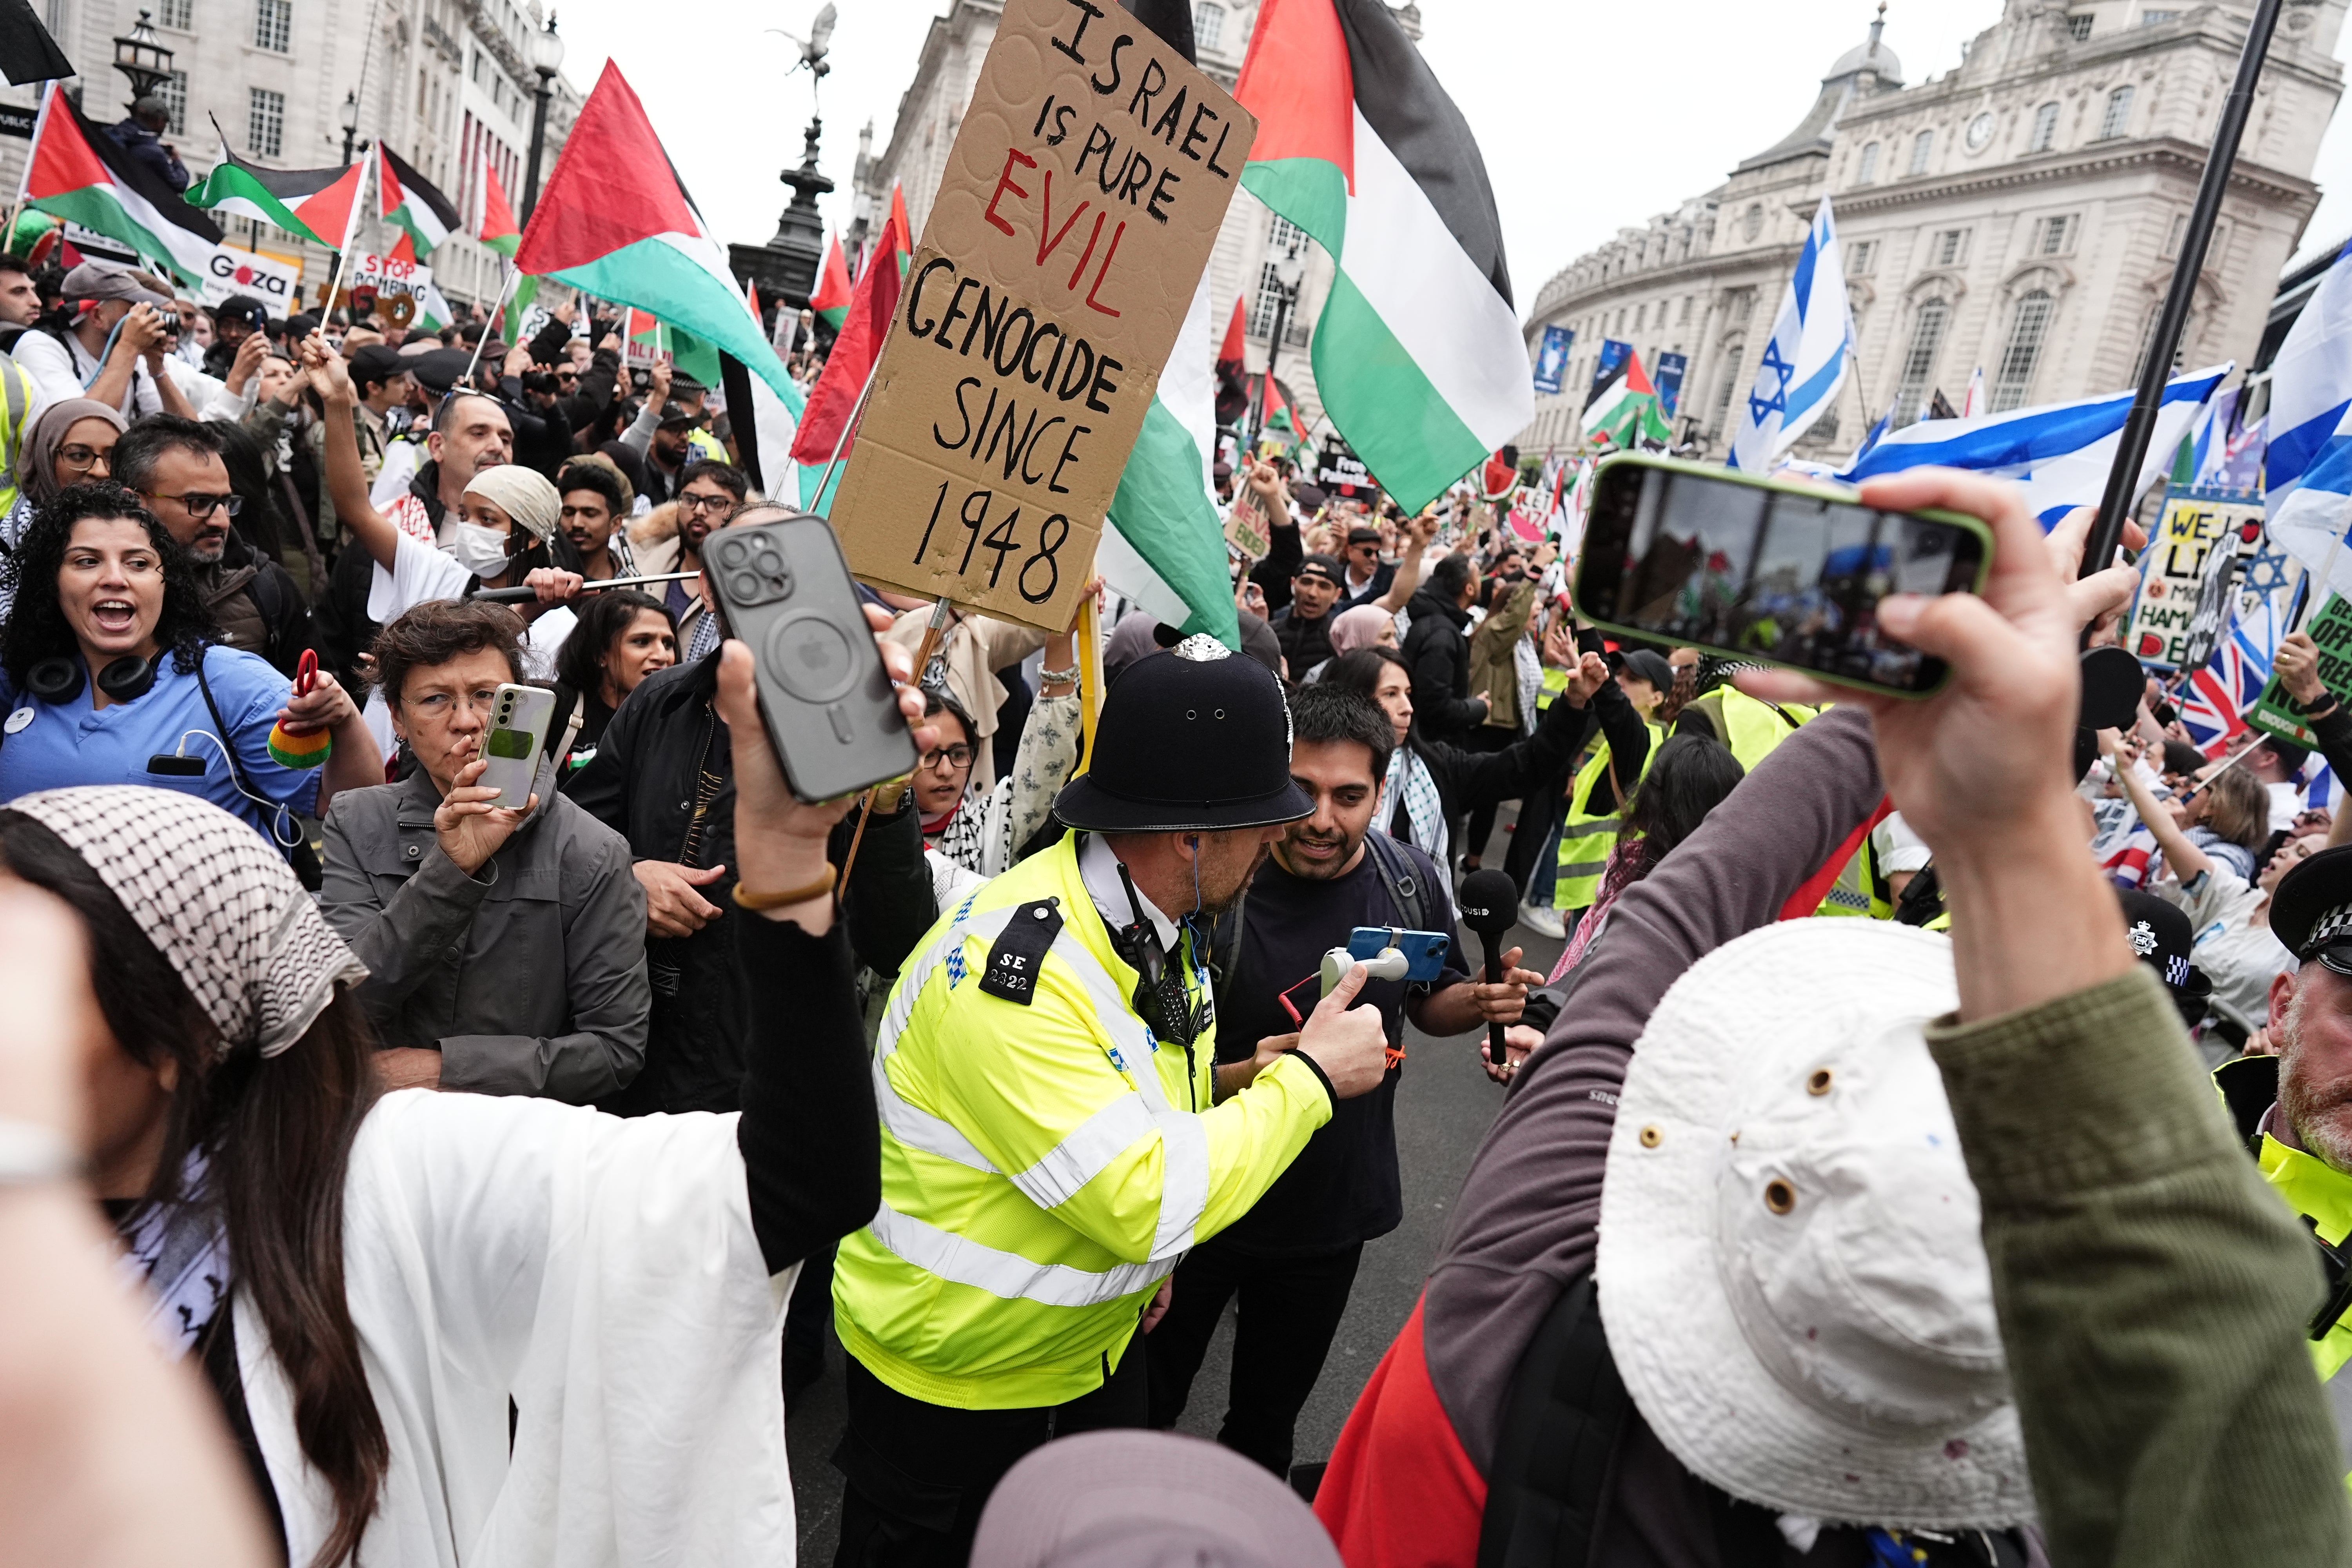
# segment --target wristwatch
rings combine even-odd
[[[70,1180],[79,1175],[83,1164],[69,1141],[56,1129],[37,1123],[0,1117],[0,1188]]]

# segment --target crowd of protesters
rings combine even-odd
[[[2320,759],[2346,777],[2352,731],[2304,637],[2278,662],[2309,733],[2205,756],[2155,685],[2127,722],[2083,723],[2076,639],[2105,636],[2136,580],[2127,566],[2074,580],[2088,520],[2043,534],[2008,487],[1935,471],[1877,481],[1867,500],[1981,517],[1999,550],[1985,597],[1885,603],[1882,624],[1955,669],[1932,700],[1878,699],[1579,624],[1560,554],[1466,489],[1412,516],[1378,493],[1325,492],[1280,452],[1229,452],[1215,482],[1268,552],[1234,561],[1235,637],[1190,634],[1101,586],[1098,673],[1077,625],[1042,630],[861,588],[920,763],[910,776],[825,805],[795,799],[699,565],[712,532],[792,515],[745,472],[719,396],[666,362],[632,374],[610,315],[565,304],[522,344],[479,319],[441,334],[188,303],[152,276],[89,264],[41,277],[0,258],[1,374],[25,379],[0,538],[0,1559],[110,1563],[781,1562],[794,1550],[784,1410],[844,1348],[842,1565],[1176,1560],[1242,1563],[1975,1564],[2352,1561],[2331,1379],[2351,1353],[2352,816],[2306,798]],[[1397,1098],[1410,1058],[1504,1087],[1421,1296],[1328,1456],[1296,1448],[1366,1250],[1403,1220]],[[493,702],[512,683],[550,688],[556,714],[521,805],[483,784]],[[1227,1305],[1239,1308],[1228,1388],[1197,1381]],[[1195,1400],[1221,1405],[1220,1449],[1164,1436]],[[1518,929],[1478,968],[1460,927],[1492,928],[1496,887]]]

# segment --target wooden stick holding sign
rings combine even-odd
[[[1227,91],[1123,10],[1071,0],[1007,0],[915,254],[830,516],[858,577],[1052,632],[1068,626],[1092,568],[1097,542],[1255,137],[1255,121]]]

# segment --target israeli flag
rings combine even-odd
[[[1780,455],[1794,445],[1821,416],[1831,409],[1846,374],[1854,334],[1830,202],[1824,195],[1808,234],[1733,437],[1728,466],[1756,473],[1769,472]]]
[[[1943,466],[1981,472],[2014,480],[2027,489],[2030,508],[2047,531],[2076,507],[2099,504],[2135,395],[2126,393],[1966,418],[1918,422],[1886,435],[1857,458],[1839,478],[1847,483],[1923,466]],[[2182,440],[2235,364],[2229,363],[2173,377],[2165,389],[2158,418],[2133,493],[2136,497],[2168,468]]]
[[[2352,595],[2352,552],[2340,549],[2352,516],[2352,244],[2347,244],[2294,321],[2273,363],[2269,410],[2266,508],[2270,535],[2340,594]]]

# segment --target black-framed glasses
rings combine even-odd
[[[61,447],[56,455],[61,466],[79,473],[86,473],[96,468],[103,466],[110,472],[110,450],[100,450],[79,445]]]
[[[976,754],[975,748],[969,743],[959,743],[927,752],[920,760],[922,768],[936,770],[943,760],[951,770],[960,771],[971,767]]]
[[[192,518],[200,520],[211,516],[215,510],[222,510],[232,518],[241,512],[242,498],[233,493],[192,492],[175,495],[160,492],[152,493],[151,500],[173,500],[181,503]]]
[[[679,497],[677,504],[681,511],[723,510],[734,504],[732,498],[724,494],[716,496],[684,494]]]

